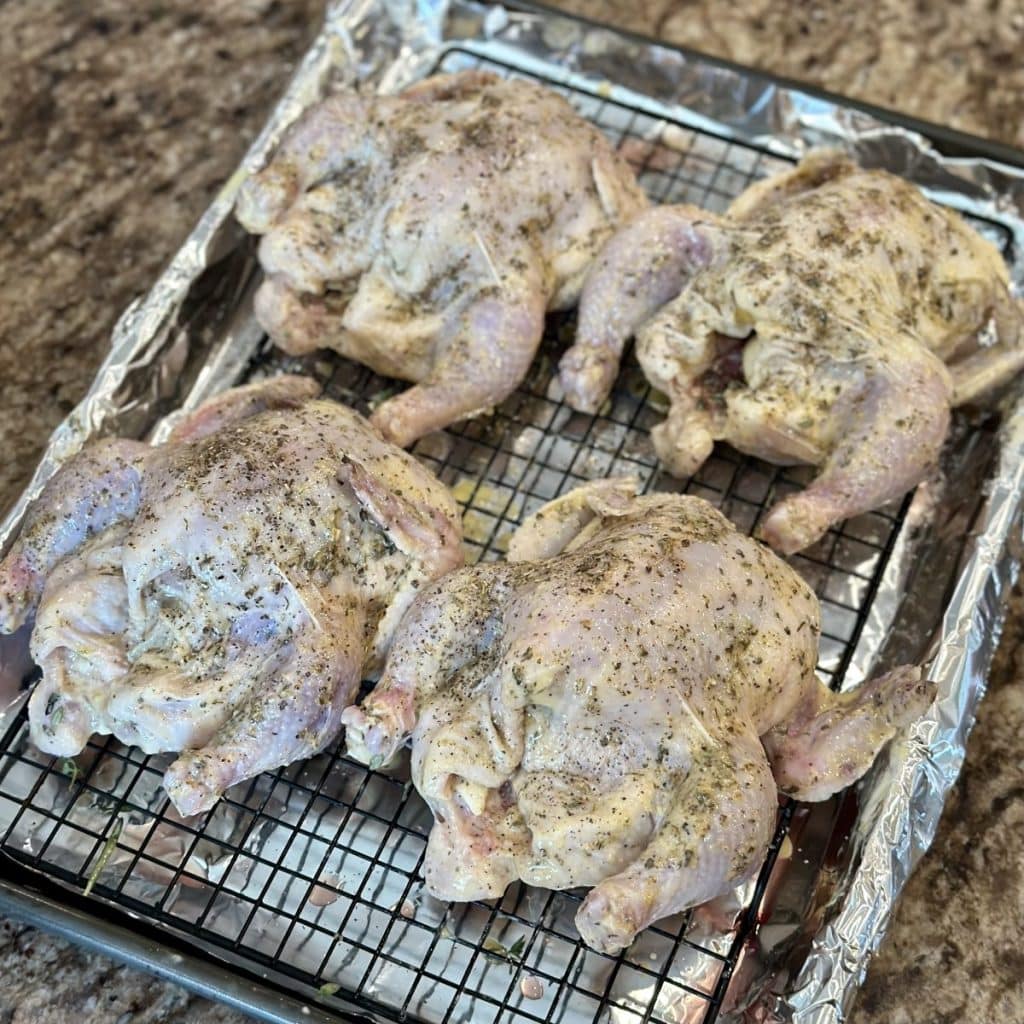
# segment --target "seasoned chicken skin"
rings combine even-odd
[[[613,230],[647,205],[631,171],[600,132],[577,115],[563,98],[538,86],[476,71],[430,78],[397,96],[335,95],[307,113],[290,132],[267,168],[242,185],[236,216],[248,230],[263,235],[258,253],[267,277],[256,297],[256,315],[276,344],[293,354],[329,347],[388,376],[416,382],[416,386],[380,406],[372,418],[385,437],[404,447],[423,435],[498,404],[522,380],[542,337],[545,310],[574,306],[589,265]]]
[[[914,668],[902,668],[840,697],[815,679],[819,625],[818,600],[797,574],[759,543],[738,533],[708,502],[678,495],[632,496],[632,481],[593,482],[544,507],[516,534],[507,563],[484,563],[449,575],[417,597],[398,630],[380,681],[363,705],[344,712],[349,753],[376,765],[385,762],[411,737],[413,782],[436,816],[424,863],[428,892],[448,901],[496,897],[515,879],[547,888],[594,887],[576,917],[583,940],[600,951],[617,951],[654,920],[711,899],[757,870],[775,828],[778,789],[803,799],[820,800],[855,780],[868,768],[882,744],[929,703],[932,688]]]
[[[165,773],[165,788],[182,815],[205,811],[232,784],[321,750],[339,732],[341,710],[351,702],[361,677],[379,670],[392,632],[418,588],[462,562],[458,509],[448,491],[408,455],[383,440],[359,415],[336,403],[312,399],[319,387],[307,378],[284,377],[226,393],[182,420],[161,447],[119,439],[95,442],[56,473],[30,510],[20,537],[0,566],[0,629],[11,633],[35,613],[30,649],[43,674],[29,700],[32,739],[43,752],[70,757],[82,750],[92,733],[109,733],[148,752],[184,751]]]
[[[762,525],[763,537],[784,553],[808,547],[836,521],[878,507],[918,484],[935,462],[948,431],[950,408],[976,399],[1024,367],[1024,330],[1021,309],[1008,292],[1007,270],[997,250],[952,212],[929,202],[917,188],[888,173],[867,171],[833,152],[818,152],[790,171],[760,183],[738,197],[724,218],[687,206],[655,208],[634,220],[607,244],[588,278],[582,298],[576,343],[564,356],[560,374],[571,405],[592,410],[608,392],[625,340],[635,333],[639,360],[648,379],[671,399],[669,418],[652,432],[655,449],[672,473],[692,475],[708,456],[717,438],[774,463],[819,465],[821,473],[809,487],[775,505]]]

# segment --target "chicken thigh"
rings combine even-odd
[[[915,186],[882,171],[866,171],[834,152],[818,152],[790,171],[760,183],[738,197],[724,218],[687,206],[661,207],[640,216],[608,242],[589,277],[582,297],[576,344],[564,356],[560,375],[571,405],[592,411],[608,392],[625,340],[635,332],[638,358],[647,377],[672,402],[667,420],[652,431],[655,448],[669,470],[683,477],[697,471],[719,438],[752,455],[782,464],[804,463],[822,467],[813,484],[775,505],[762,525],[763,538],[787,554],[809,546],[837,521],[882,505],[919,483],[936,461],[948,429],[951,408],[974,400],[1024,367],[1024,317],[1009,293],[1006,268],[997,250],[950,211],[930,203]]]
[[[242,185],[236,216],[249,231],[263,235],[258,253],[267,276],[256,297],[256,315],[276,344],[293,354],[329,347],[382,373],[417,385],[379,407],[372,418],[385,437],[404,447],[423,435],[498,404],[522,380],[542,337],[545,310],[574,306],[589,265],[613,230],[647,205],[631,171],[600,132],[577,115],[562,97],[537,85],[478,72],[433,77],[396,96],[337,95],[308,112],[291,131],[267,168]]]
[[[117,439],[95,442],[57,472],[30,510],[20,537],[0,566],[0,629],[11,633],[35,613],[30,649],[43,672],[28,705],[33,742],[46,753],[76,755],[95,732],[109,733],[148,752],[183,751],[165,774],[165,787],[180,814],[203,812],[232,784],[321,750],[336,734],[361,678],[379,670],[394,627],[419,588],[462,562],[458,508],[447,490],[411,457],[383,440],[358,414],[336,403],[313,399],[319,387],[307,378],[284,377],[225,393],[180,422],[164,446]]]
[[[712,899],[758,870],[775,827],[778,790],[809,801],[822,799],[854,781],[869,767],[882,744],[928,705],[932,688],[915,668],[902,668],[840,696],[828,691],[815,677],[819,624],[818,600],[796,572],[701,499],[668,494],[633,497],[633,482],[610,480],[586,485],[540,510],[515,536],[509,562],[482,564],[450,574],[417,598],[397,631],[381,680],[362,706],[344,711],[349,753],[372,764],[383,764],[411,737],[413,781],[435,814],[424,865],[428,892],[447,901],[497,897],[515,879],[547,888],[594,886],[575,919],[585,943],[605,952],[619,951],[654,920]]]

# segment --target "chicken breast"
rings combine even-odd
[[[258,254],[267,276],[256,297],[256,315],[276,344],[293,354],[329,347],[385,375],[417,383],[376,410],[372,420],[387,438],[404,447],[425,434],[495,406],[521,382],[542,337],[545,310],[573,307],[591,262],[614,229],[647,205],[630,169],[596,128],[585,122],[558,94],[529,83],[475,71],[431,78],[397,96],[336,95],[308,112],[291,131],[266,169],[243,184],[237,204],[237,218],[250,231],[263,235]]]
[[[427,891],[444,900],[495,898],[515,879],[546,888],[593,887],[575,919],[585,942],[601,951],[617,952],[654,920],[709,900],[758,870],[775,828],[778,790],[802,799],[821,800],[860,777],[895,731],[923,711],[933,693],[916,668],[902,668],[840,696],[829,691],[815,678],[819,628],[818,600],[799,576],[761,544],[739,533],[707,501],[670,494],[633,497],[633,482],[610,480],[586,485],[541,509],[516,535],[506,563],[485,563],[453,573],[417,597],[397,633],[381,680],[362,706],[344,711],[349,754],[373,764],[383,764],[411,739],[413,781],[436,817],[424,861]]]
[[[165,774],[165,787],[179,812],[188,815],[208,809],[231,784],[320,751],[339,731],[341,710],[351,702],[361,678],[379,670],[394,627],[419,588],[462,562],[458,507],[446,489],[412,458],[385,441],[358,414],[333,402],[314,399],[320,387],[305,378],[283,377],[224,394],[181,421],[164,446],[114,439],[94,443],[60,469],[30,510],[21,535],[0,566],[0,629],[11,633],[35,613],[30,649],[43,674],[28,704],[32,739],[43,752],[71,757],[81,751],[93,733],[109,733],[148,752],[183,751]]]
[[[669,418],[652,432],[655,449],[670,471],[684,477],[697,471],[719,438],[770,462],[820,466],[815,483],[775,505],[762,525],[763,537],[786,554],[807,547],[838,521],[879,506],[917,485],[935,463],[948,431],[951,408],[980,398],[1024,367],[1024,314],[1009,293],[1007,271],[998,251],[950,210],[931,204],[916,187],[886,172],[862,170],[840,154],[819,151],[790,171],[755,185],[736,200],[724,218],[685,205],[654,209],[636,219],[607,244],[588,279],[581,302],[577,341],[562,360],[561,376],[570,404],[590,411],[607,395],[625,341],[635,333],[639,360],[648,380],[671,399]]]

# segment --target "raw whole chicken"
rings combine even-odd
[[[11,633],[35,613],[30,649],[43,674],[28,705],[32,739],[46,753],[72,757],[97,733],[110,733],[146,752],[183,751],[165,774],[164,785],[178,811],[187,816],[205,810],[232,784],[320,751],[336,734],[361,678],[379,669],[395,625],[419,588],[462,562],[458,506],[445,488],[407,454],[384,441],[358,414],[334,402],[313,399],[319,386],[304,377],[282,377],[224,393],[181,421],[164,446],[114,438],[95,442],[55,474],[28,514],[21,536],[0,566],[0,630]]]
[[[633,497],[633,481],[609,480],[585,485],[539,510],[514,537],[507,562],[482,564],[453,573],[420,594],[398,629],[380,682],[362,705],[343,712],[349,753],[372,764],[383,764],[411,737],[413,782],[435,813],[424,864],[428,892],[445,900],[497,898],[514,879],[553,889],[593,885],[576,918],[583,941],[604,952],[618,951],[654,920],[712,899],[758,870],[775,827],[778,790],[806,800],[821,800],[862,776],[887,738],[926,708],[933,690],[915,668],[902,668],[840,696],[815,679],[820,614],[816,597],[798,575],[764,546],[740,533],[703,499],[666,494]]]
[[[372,420],[387,438],[404,447],[425,434],[492,407],[508,395],[524,377],[542,336],[545,311],[574,306],[590,263],[614,229],[647,205],[630,169],[598,130],[578,116],[561,96],[529,83],[477,71],[430,78],[396,96],[338,94],[308,112],[291,131],[267,168],[242,185],[236,216],[249,231],[263,235],[258,254],[267,276],[256,297],[256,315],[275,343],[292,354],[330,347],[389,376],[418,383],[377,409]]]
[[[607,244],[585,284],[575,345],[563,357],[561,377],[570,405],[592,411],[608,393],[625,340],[635,332],[638,358],[646,375],[672,402],[667,420],[653,430],[654,447],[670,471],[684,477],[698,470],[718,438],[769,462],[820,466],[813,484],[775,505],[762,525],[762,537],[786,554],[812,545],[831,524],[893,500],[920,482],[936,461],[949,427],[950,409],[983,395],[1024,367],[1024,317],[1007,290],[1007,270],[997,250],[952,212],[929,202],[916,187],[886,172],[862,170],[842,155],[820,151],[787,172],[755,185],[737,199],[723,218],[686,205],[653,209],[634,220]]]

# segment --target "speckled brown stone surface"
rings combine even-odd
[[[42,441],[77,401],[93,377],[117,315],[134,296],[146,290],[240,158],[317,29],[323,0],[216,0],[165,2],[158,0],[14,0],[0,7],[0,435],[0,506],[6,507],[32,470]]]
[[[60,939],[13,922],[0,920],[0,1020],[7,1024],[191,1024],[240,1024],[247,1019],[219,1004],[196,998],[178,986],[162,983],[146,974],[69,945]]]
[[[7,508],[32,471],[41,443],[82,394],[95,373],[117,315],[134,296],[145,291],[240,159],[319,25],[324,0],[13,0],[0,6],[0,435],[0,507]],[[243,1017],[164,983],[14,923],[0,923],[0,1024],[239,1024]]]
[[[91,381],[117,313],[151,282],[242,154],[314,31],[323,0],[8,0],[0,9],[0,434],[0,507],[9,504],[32,470],[41,442]],[[1024,1023],[1024,659],[1015,655],[1024,634],[1024,599],[1018,598],[961,778],[932,851],[913,878],[884,948],[875,961],[854,1017],[856,1024]],[[960,4],[909,0],[807,4],[792,0],[693,0],[566,0],[564,7],[923,116],[1022,145],[1024,138],[1024,0],[969,0]],[[0,1024],[240,1024],[241,1016],[17,924],[0,923]]]
[[[811,3],[795,0],[560,0],[557,6],[594,19],[796,79],[958,129],[1024,147],[1024,0],[823,0]]]

